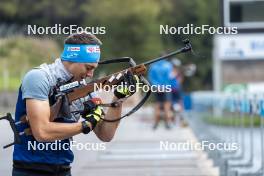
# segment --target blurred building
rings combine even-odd
[[[264,0],[221,0],[221,7],[222,26],[229,27],[238,27],[238,34],[232,35],[214,35],[214,42],[213,60],[214,67],[214,89],[218,91],[223,90],[245,90],[252,91],[258,89],[264,90]]]

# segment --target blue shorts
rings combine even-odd
[[[172,96],[172,101],[173,103],[177,103],[182,99],[181,94],[181,92],[177,91],[175,92],[171,92]]]
[[[71,172],[70,171],[57,173],[52,174],[48,172],[42,171],[34,171],[21,169],[15,168],[13,168],[12,172],[12,176],[50,176],[54,175],[67,176],[71,176]]]
[[[54,175],[65,176],[71,176],[71,167],[68,165],[56,165],[41,163],[29,163],[17,161],[13,161],[13,165],[12,176],[50,176]]]
[[[156,101],[160,103],[163,103],[167,101],[171,101],[172,100],[171,96],[171,92],[158,92],[154,93]]]

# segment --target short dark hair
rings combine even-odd
[[[95,35],[88,33],[82,32],[84,33],[76,33],[69,36],[65,39],[64,43],[67,44],[89,44],[102,45],[102,43]]]

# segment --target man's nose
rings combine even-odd
[[[89,70],[86,74],[87,77],[93,77],[93,70]]]

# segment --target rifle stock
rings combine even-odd
[[[131,67],[121,71],[99,79],[93,81],[89,83],[85,86],[79,88],[73,89],[73,91],[68,94],[68,98],[70,102],[82,98],[95,91],[95,85],[99,85],[101,84],[103,89],[107,87],[105,86],[110,86],[118,84],[121,80],[122,79],[120,79],[125,72],[129,70],[130,71],[135,75],[136,75],[140,76],[145,74],[147,69],[146,68],[144,64],[140,64],[133,67]]]

